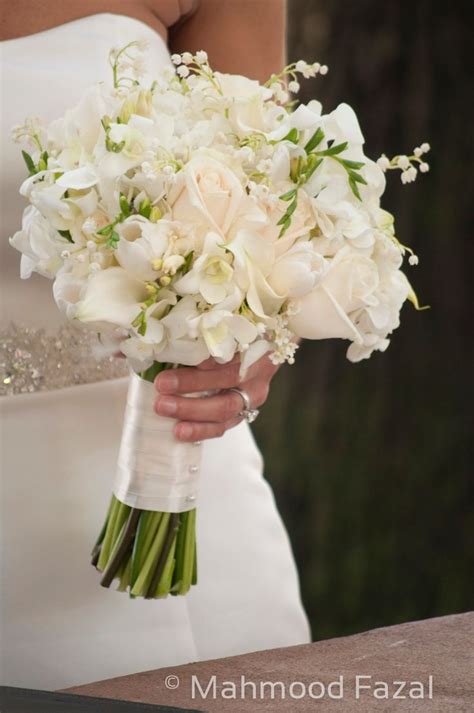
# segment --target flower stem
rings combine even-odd
[[[142,511],[139,509],[131,509],[129,513],[128,520],[123,524],[120,536],[115,545],[111,556],[104,571],[100,584],[104,587],[109,587],[116,575],[125,558],[129,552],[130,547],[136,532],[139,518]]]
[[[153,573],[149,587],[145,598],[153,598],[168,560],[169,554],[176,539],[177,532],[180,524],[179,514],[173,513],[169,520],[168,529],[160,556],[156,563],[155,571]]]

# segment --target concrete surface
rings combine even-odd
[[[312,644],[257,652],[245,655],[155,670],[67,689],[71,693],[190,708],[207,712],[261,713],[272,711],[283,713],[329,712],[348,713],[392,712],[397,713],[474,713],[474,612],[381,628],[351,636],[316,642]]]

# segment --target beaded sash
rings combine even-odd
[[[11,395],[53,390],[72,386],[129,376],[129,368],[126,360],[111,356],[99,358],[94,354],[93,347],[98,344],[97,336],[93,333],[70,324],[62,325],[55,334],[48,334],[45,329],[32,328],[13,324],[7,328],[0,329],[0,395]]]

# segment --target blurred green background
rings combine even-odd
[[[352,105],[359,117],[369,157],[407,153],[424,141],[431,142],[430,172],[403,187],[397,173],[391,172],[383,206],[395,214],[398,238],[420,254],[420,266],[406,269],[422,302],[431,304],[431,310],[418,313],[408,304],[388,351],[354,366],[345,359],[346,342],[305,343],[298,352],[296,366],[282,368],[273,383],[272,393],[253,430],[266,459],[266,471],[290,534],[300,572],[303,597],[316,639],[346,634],[379,626],[473,609],[473,482],[470,470],[472,433],[467,422],[472,413],[472,318],[467,274],[472,268],[473,145],[470,114],[472,50],[468,3],[454,2],[442,5],[442,16],[436,16],[433,3],[421,0],[411,3],[370,0],[289,0],[289,60],[304,59],[329,64],[329,75],[305,82],[300,99],[319,98],[326,114],[343,100]]]

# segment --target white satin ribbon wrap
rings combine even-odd
[[[202,444],[180,442],[174,437],[173,430],[176,420],[158,415],[154,410],[154,404],[157,394],[153,384],[132,373],[129,386],[116,476],[113,491],[118,500],[130,506],[142,509],[175,513],[188,511],[196,506],[202,455]]]

